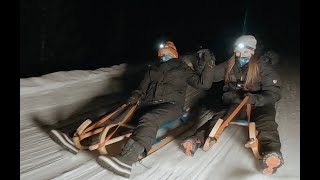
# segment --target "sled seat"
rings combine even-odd
[[[228,124],[231,124],[243,126],[248,126],[248,120],[244,119],[236,119],[232,121]]]

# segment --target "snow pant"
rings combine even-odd
[[[135,114],[132,120],[134,121],[138,120],[138,125],[135,129],[131,138],[135,141],[144,146],[146,152],[148,152],[151,148],[153,144],[154,139],[161,125],[174,120],[180,117],[182,113],[183,108],[182,105],[169,103],[162,103],[160,104],[150,105],[139,108]]]
[[[259,132],[257,138],[259,141],[259,149],[260,153],[271,151],[275,151],[280,152],[281,146],[278,130],[277,129],[278,125],[275,121],[276,110],[274,105],[267,105],[260,107],[252,107],[251,116],[251,122],[256,122],[256,127]],[[210,132],[219,118],[226,120],[233,111],[237,106],[238,104],[234,105],[228,106],[222,106],[220,111],[217,112],[213,117],[200,127],[196,131],[195,135],[204,143],[204,138],[208,136]],[[243,107],[242,109],[235,118],[242,118],[240,119],[246,118],[246,107]]]

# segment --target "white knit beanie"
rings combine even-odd
[[[235,42],[235,47],[234,52],[238,51],[243,52],[245,50],[249,51],[250,53],[254,54],[254,52],[256,48],[257,41],[254,36],[250,35],[243,35],[239,37],[238,37]]]

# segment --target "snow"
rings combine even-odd
[[[138,85],[140,75],[143,70],[143,66],[129,67],[126,63],[92,71],[86,70],[62,71],[38,77],[20,79],[20,175],[21,179],[41,180],[46,179],[77,179],[90,180],[105,179],[111,180],[124,179],[102,168],[96,162],[97,152],[82,151],[78,154],[74,155],[65,150],[50,139],[48,135],[50,128],[63,126],[68,127],[74,122],[100,116],[121,104],[128,95],[127,92]],[[199,149],[193,157],[185,156],[178,145],[188,132],[184,134],[151,155],[134,164],[130,179],[175,180],[204,180],[208,179],[225,180],[241,179],[246,180],[266,180],[270,179],[289,180],[300,179],[300,70],[285,63],[281,72],[283,85],[282,92],[283,98],[276,104],[277,112],[276,120],[279,125],[279,131],[282,144],[282,152],[286,163],[273,175],[262,175],[257,170],[257,161],[250,150],[244,147],[247,137],[246,127],[234,125],[228,126],[216,144],[207,152]],[[195,91],[189,90],[188,96],[196,95]]]

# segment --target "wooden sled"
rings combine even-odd
[[[258,140],[256,137],[258,133],[256,130],[256,127],[254,122],[250,122],[251,106],[250,104],[247,104],[247,123],[246,123],[242,121],[235,121],[231,122],[234,118],[240,111],[246,103],[248,101],[249,97],[247,95],[237,107],[225,121],[222,119],[218,119],[218,120],[213,128],[209,134],[203,146],[203,151],[208,151],[217,141],[226,127],[230,124],[234,124],[244,126],[248,126],[249,134],[249,140],[245,145],[245,147],[250,148],[251,148],[254,155],[257,159],[262,159],[262,158],[258,150]]]
[[[122,128],[127,128],[128,132],[118,136],[114,135],[113,138],[110,138],[112,133],[113,132],[109,130],[113,127],[118,125],[112,124],[105,128],[102,133],[101,133],[99,138],[100,140],[100,144],[93,145],[88,148],[92,150],[98,149],[99,153],[105,155],[111,155],[108,150],[112,146],[117,143],[121,143],[117,147],[116,146],[117,150],[113,149],[113,151],[115,151],[119,153],[121,152],[121,147],[126,143],[128,139],[132,134],[133,127],[122,124]],[[167,123],[159,127],[161,128],[165,128],[169,126],[173,123],[177,121],[182,121],[182,122],[179,127],[176,128],[172,130],[163,138],[155,140],[153,145],[149,152],[146,154],[149,155],[158,150],[167,144],[186,131],[192,126],[192,123],[187,122],[186,118],[188,114],[188,109],[187,109],[182,116],[175,120]],[[139,157],[140,159],[144,157]],[[112,153],[112,155],[116,155],[114,154]]]
[[[74,134],[73,139],[72,139],[76,147],[81,150],[88,149],[90,149],[90,146],[85,146],[81,144],[81,141],[87,138],[100,134],[101,137],[101,133],[107,132],[114,127],[117,129],[121,126],[123,125],[121,124],[112,124],[108,125],[105,127],[103,127],[103,123],[104,123],[108,120],[124,111],[128,108],[131,108],[127,114],[124,118],[120,123],[128,120],[136,109],[138,105],[138,102],[137,104],[131,107],[128,106],[130,105],[124,104],[117,109],[113,112],[108,115],[97,122],[92,124],[92,122],[89,118],[85,121],[79,126]],[[129,127],[125,125],[124,125],[122,126]]]

